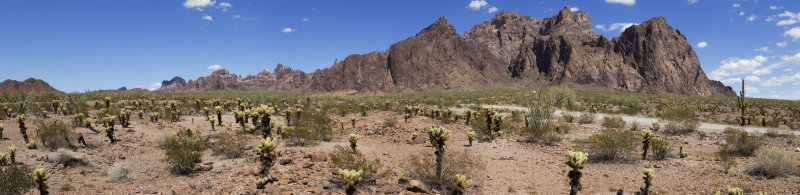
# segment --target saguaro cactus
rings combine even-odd
[[[645,186],[639,189],[641,190],[635,194],[640,195],[649,195],[649,191],[653,177],[654,177],[654,169],[650,168],[651,169],[643,169],[643,177],[645,184]]]
[[[351,133],[349,136],[349,140],[351,149],[355,152],[357,147],[357,142],[361,137],[360,135]]]
[[[472,184],[472,180],[467,180],[465,176],[456,174],[454,180],[455,187],[453,193],[453,194],[458,195],[463,195],[466,190]]]
[[[582,190],[582,186],[580,183],[580,179],[582,176],[582,174],[579,170],[584,168],[583,164],[585,163],[588,158],[588,154],[583,152],[578,152],[568,151],[567,155],[569,159],[565,162],[572,170],[568,171],[568,176],[570,180],[570,185],[571,189],[570,191],[570,195],[575,195]]]
[[[38,188],[37,188],[41,195],[45,195],[48,194],[48,190],[47,192],[48,187],[45,182],[46,181],[50,178],[51,174],[45,172],[45,171],[40,164],[36,169],[34,169],[32,174],[34,182],[37,184]]]
[[[446,142],[449,138],[451,132],[443,127],[435,127],[435,126],[428,129],[428,133],[432,144],[436,149],[435,153],[436,157],[436,173],[437,179],[441,179],[443,158],[445,153],[444,147]]]
[[[737,103],[736,105],[741,111],[740,127],[745,125],[745,116],[746,108],[747,108],[749,104],[746,102],[745,95],[745,81],[746,80],[742,79],[742,90],[741,88],[740,94],[737,98]]]
[[[277,147],[277,139],[275,138],[269,137],[265,139],[262,139],[257,146],[259,153],[259,159],[261,163],[261,167],[258,174],[262,177],[266,177],[271,167],[279,154],[280,154],[280,150]]]
[[[646,158],[647,152],[649,148],[649,143],[650,143],[653,136],[652,131],[648,130],[642,130],[641,135],[642,133],[643,141],[642,140],[643,145],[642,160],[645,160]]]
[[[356,188],[362,180],[361,174],[362,175],[363,174],[363,170],[347,170],[339,169],[338,174],[341,179],[345,181],[346,185],[345,187],[345,191],[347,195],[351,195],[355,194],[356,190]]]

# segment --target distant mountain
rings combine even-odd
[[[14,80],[9,79],[2,82],[0,82],[0,93],[14,93],[22,91],[26,92],[41,93],[64,93],[52,87],[46,82],[39,79],[29,78],[21,82]]]
[[[387,51],[377,51],[366,54],[353,54],[327,68],[310,73],[294,70],[279,64],[273,74],[264,71],[254,76],[241,77],[220,69],[208,76],[185,82],[179,77],[163,82],[160,91],[209,91],[232,90],[267,91],[304,91],[321,92],[347,90],[368,91],[427,90],[468,90],[497,85],[510,79],[523,81],[534,80],[545,80],[555,84],[566,84],[618,91],[709,96],[735,96],[734,91],[720,82],[709,80],[702,69],[695,53],[683,34],[669,25],[664,17],[655,17],[640,24],[629,27],[621,35],[610,40],[594,31],[588,14],[584,12],[571,12],[568,6],[549,18],[538,19],[507,11],[499,12],[495,17],[475,26],[465,35],[459,35],[443,16],[411,38],[392,44]]]

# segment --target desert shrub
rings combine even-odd
[[[685,134],[694,132],[699,126],[698,120],[695,116],[695,112],[692,108],[685,106],[680,107],[670,108],[662,112],[657,114],[660,119],[665,123],[666,123],[664,127],[666,132],[674,135],[679,134]]]
[[[660,124],[657,122],[653,122],[651,126],[652,130],[657,131],[661,130],[660,129]]]
[[[581,113],[578,119],[578,123],[581,124],[586,124],[593,123],[596,118],[596,114],[587,112],[583,112],[585,113]]]
[[[485,177],[483,170],[486,166],[486,163],[482,160],[481,156],[470,154],[468,150],[465,150],[461,152],[447,152],[443,160],[442,178],[437,178],[436,168],[434,155],[430,154],[415,155],[411,154],[408,158],[409,165],[405,175],[413,179],[419,180],[426,184],[429,187],[434,189],[445,190],[446,186],[454,178],[456,174],[461,175],[478,180]]]
[[[538,142],[542,143],[549,144],[560,141],[560,137],[556,129],[556,125],[554,125],[551,119],[553,114],[553,109],[548,106],[540,105],[534,105],[529,107],[529,126],[524,129],[524,133],[526,133],[530,141]]]
[[[629,130],[634,131],[641,130],[641,126],[640,123],[639,123],[635,121],[633,123],[632,122],[630,127]]]
[[[332,121],[328,116],[327,111],[318,109],[311,109],[305,110],[299,109],[294,111],[295,117],[292,119],[293,127],[282,129],[281,133],[282,137],[288,139],[290,144],[299,145],[304,145],[307,143],[319,140],[327,140],[332,135],[333,131],[331,123]]]
[[[723,168],[724,172],[727,174],[731,167],[735,166],[737,164],[735,160],[736,153],[729,150],[723,149],[725,148],[720,148],[720,150],[716,153],[717,157],[717,159],[720,163]]]
[[[365,181],[375,180],[378,176],[385,176],[386,172],[382,174],[378,172],[382,165],[379,159],[377,158],[371,160],[366,158],[359,150],[353,150],[347,147],[336,145],[333,152],[329,153],[330,161],[333,166],[338,169],[359,170],[363,170],[364,172],[362,175]]]
[[[398,121],[397,119],[393,117],[388,117],[390,118],[385,118],[383,122],[383,126],[386,127],[395,127],[397,125]]]
[[[187,130],[188,131],[180,131],[176,134],[168,137],[165,144],[165,152],[166,158],[164,159],[169,165],[170,170],[174,173],[181,174],[186,174],[191,173],[196,165],[202,162],[202,153],[206,148],[206,144],[205,140],[198,136],[193,135],[192,132]]]
[[[72,165],[72,164],[81,162],[81,160],[77,158],[75,152],[65,148],[60,148],[54,153],[48,154],[48,161],[52,162],[56,164],[61,164],[67,166]]]
[[[578,147],[583,151],[588,151],[590,157],[595,160],[606,161],[628,161],[636,158],[636,153],[639,141],[638,136],[633,132],[627,130],[617,129],[604,129],[585,139],[578,141]]]
[[[651,139],[650,145],[653,156],[653,159],[657,160],[661,160],[666,159],[671,151],[671,148],[668,141],[667,140],[663,138],[656,137]]]
[[[32,188],[37,187],[31,176],[32,170],[24,165],[13,165],[11,166],[0,166],[0,194],[25,194]]]
[[[755,154],[755,166],[747,171],[752,175],[756,175],[763,176],[770,179],[777,177],[782,177],[794,175],[798,175],[798,167],[797,162],[788,156],[777,150],[769,148],[760,148]]]
[[[72,126],[65,123],[58,119],[53,119],[48,122],[42,122],[37,125],[36,132],[37,136],[40,140],[41,144],[46,147],[52,149],[63,148],[67,148],[72,147],[71,140],[76,136],[72,131]]]
[[[782,136],[777,129],[768,129],[764,135],[764,136],[772,138],[774,138]]]
[[[574,122],[575,118],[575,117],[572,113],[568,112],[561,112],[561,117],[564,122],[570,123]]]
[[[610,117],[606,116],[604,117],[603,117],[601,126],[607,128],[612,128],[621,129],[625,127],[626,123],[620,116],[612,116]]]
[[[245,137],[239,134],[222,134],[217,140],[217,141],[211,144],[211,148],[214,155],[222,155],[226,158],[237,158],[241,157],[244,153],[245,149],[245,144],[240,140],[245,140]]]
[[[720,146],[725,150],[731,151],[740,156],[751,156],[760,148],[764,145],[766,145],[766,141],[763,137],[755,135],[751,135],[745,131],[734,131],[727,133],[725,139],[726,143],[724,145]]]
[[[115,164],[111,167],[110,167],[107,173],[108,176],[106,177],[105,181],[111,183],[125,182],[128,181],[133,180],[133,176],[130,172],[129,169],[125,163],[113,163]]]

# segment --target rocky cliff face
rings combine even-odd
[[[210,75],[181,85],[182,79],[163,83],[161,91],[267,90],[297,90],[318,91],[356,90],[360,91],[433,90],[445,89],[466,90],[492,85],[511,78],[522,80],[547,80],[553,83],[589,86],[621,91],[651,93],[664,93],[709,96],[735,96],[733,90],[719,82],[710,80],[705,75],[691,46],[680,32],[669,26],[663,17],[656,17],[640,24],[628,28],[619,36],[611,40],[593,31],[589,15],[583,12],[570,12],[568,6],[549,18],[538,19],[507,11],[500,12],[493,18],[475,26],[466,35],[460,36],[443,16],[413,37],[393,44],[388,50],[351,55],[327,68],[308,74],[279,65],[272,74],[266,71],[243,79],[224,70],[217,71]]]
[[[14,93],[22,91],[22,92],[45,93],[64,93],[52,87],[46,82],[39,79],[29,78],[21,82],[14,80],[9,79],[2,82],[0,82],[0,93]]]

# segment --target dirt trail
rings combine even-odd
[[[643,125],[648,125],[659,121],[659,119],[655,118],[637,116],[623,115],[621,114],[617,116],[621,116],[627,123],[631,123],[636,122]],[[746,127],[742,127],[744,130],[750,133],[759,133],[764,134],[770,129],[778,130],[779,134],[789,134],[800,135],[800,132],[796,131],[790,131],[782,130],[774,128],[769,128],[748,126]],[[725,128],[730,125],[711,123],[701,122],[698,130],[709,132],[714,132],[719,133],[723,132]],[[519,110],[526,111],[529,110],[525,107],[520,106],[500,105],[487,105],[496,108],[514,110]],[[560,110],[555,110],[554,115],[558,116],[563,112],[575,113],[573,115],[578,115],[582,113],[578,111],[567,111],[558,109]],[[597,120],[601,120],[604,116],[614,116],[611,114],[597,113]]]

